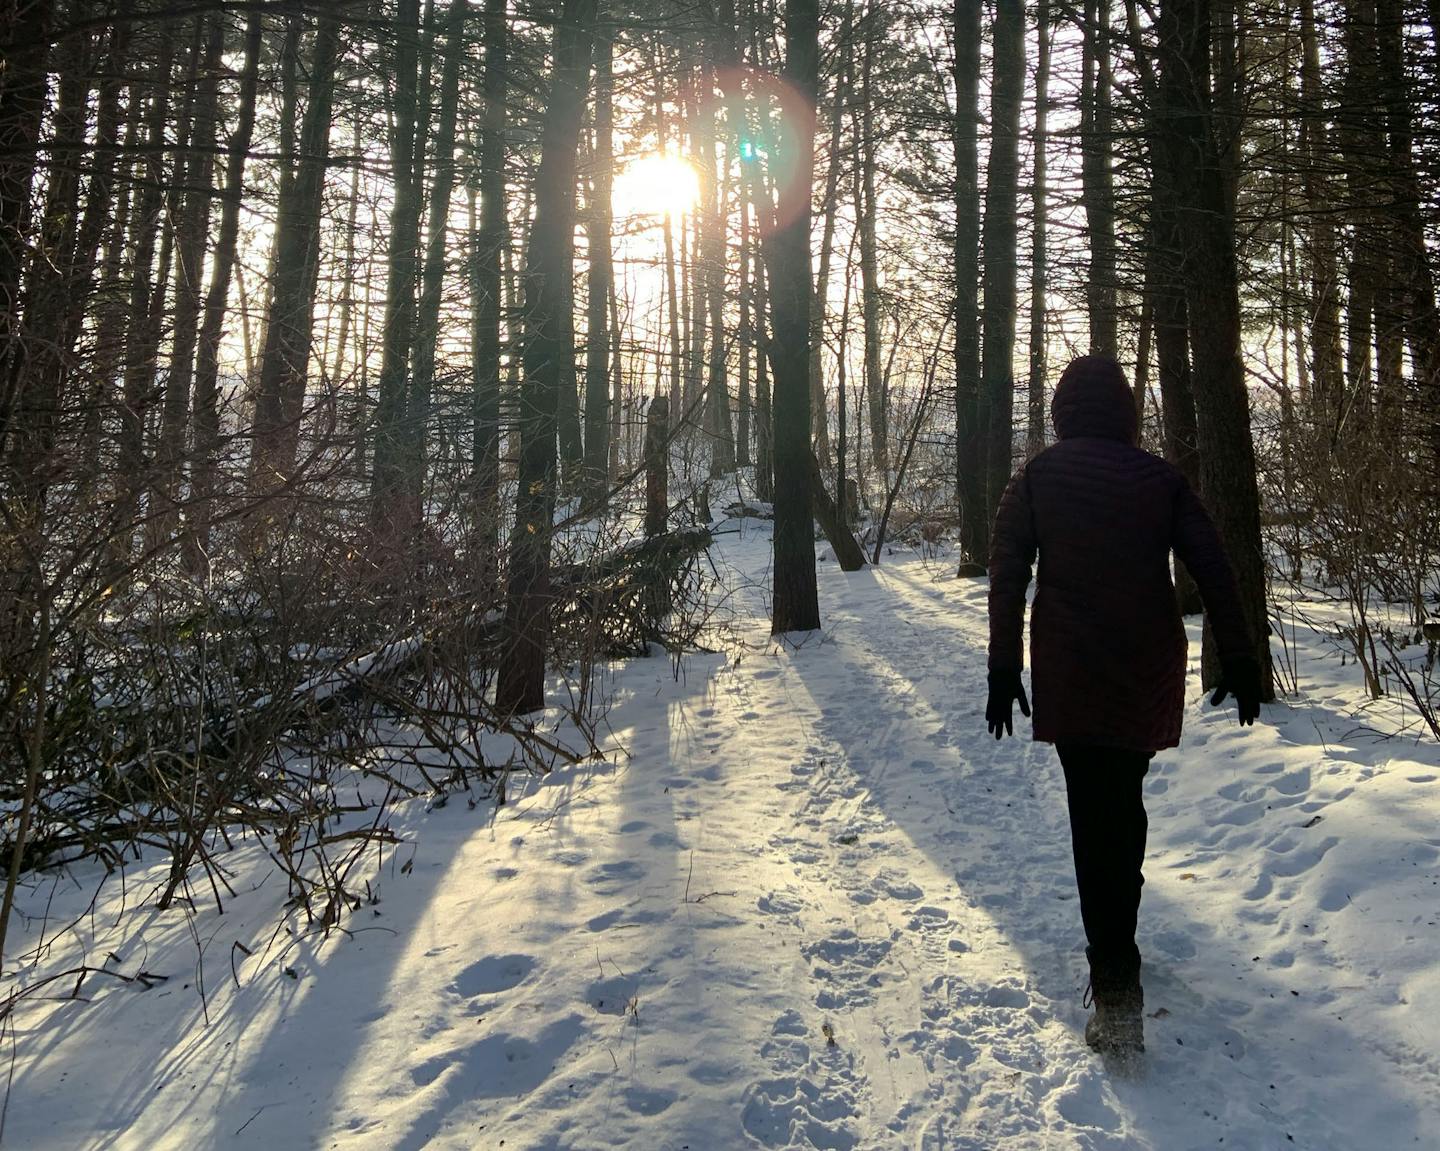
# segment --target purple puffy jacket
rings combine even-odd
[[[1117,362],[1093,355],[1076,361],[1064,372],[1051,406],[1052,421],[1060,441],[1032,458],[1008,484],[994,522],[989,570],[990,670],[1020,670],[1023,665],[1022,629],[1032,562],[1040,558],[1031,625],[1031,679],[1034,740],[1069,741],[1151,751],[1177,746],[1181,732],[1187,644],[1171,578],[1169,559],[1172,548],[1197,582],[1222,658],[1249,657],[1251,648],[1232,570],[1213,522],[1181,473],[1167,462],[1134,446],[1137,424],[1133,397]]]

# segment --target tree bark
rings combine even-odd
[[[455,176],[455,137],[460,68],[464,53],[468,0],[450,0],[437,118],[425,251],[409,387],[405,407],[405,453],[401,464],[406,532],[412,540],[424,520],[423,499],[427,440],[440,325],[439,320],[449,234],[448,223]]]
[[[133,520],[145,466],[144,439],[146,412],[153,399],[155,364],[161,337],[159,313],[163,297],[166,263],[163,239],[159,272],[154,268],[157,239],[165,225],[162,220],[166,188],[164,161],[166,129],[172,83],[173,39],[168,25],[161,30],[161,41],[151,84],[150,103],[146,119],[146,151],[141,192],[132,214],[133,251],[130,294],[126,324],[122,390],[117,447],[118,451],[112,553],[117,564],[127,563],[131,553]]]
[[[726,194],[719,174],[723,170],[716,157],[717,143],[715,127],[713,70],[709,60],[702,60],[699,72],[701,106],[698,114],[702,199],[699,209],[704,218],[703,271],[703,286],[709,338],[706,369],[704,426],[710,449],[709,477],[714,478],[735,472],[735,444],[728,386],[726,335],[724,321],[726,272]],[[713,39],[706,47],[713,54]]]
[[[756,495],[762,500],[774,501],[774,433],[772,395],[769,370],[768,301],[767,275],[764,260],[762,256],[754,261],[754,312],[756,357],[755,428],[756,449],[755,466]]]
[[[786,59],[782,77],[793,94],[782,120],[778,161],[784,166],[779,183],[779,219],[766,247],[773,337],[768,350],[775,377],[774,418],[775,513],[772,618],[772,634],[820,628],[809,473],[811,416],[807,338],[813,282],[810,261],[811,192],[814,166],[815,103],[818,93],[818,0],[786,0]]]
[[[1309,418],[1320,434],[1320,445],[1326,451],[1332,449],[1344,392],[1337,243],[1332,213],[1333,198],[1326,170],[1332,164],[1328,126],[1321,84],[1321,64],[1313,0],[1300,0],[1300,13],[1302,42],[1300,147],[1306,214],[1305,249],[1310,276],[1310,367]]]
[[[827,401],[824,374],[825,331],[838,205],[838,190],[841,171],[841,145],[844,107],[848,99],[853,51],[853,0],[849,1],[846,11],[846,24],[842,33],[843,57],[837,78],[830,113],[830,130],[825,184],[821,204],[823,218],[814,291],[810,297],[808,365],[815,451],[824,469],[832,467]]]
[[[953,13],[955,53],[954,66],[956,97],[954,136],[956,224],[954,246],[955,317],[954,350],[956,403],[956,485],[962,553],[967,563],[982,566],[988,553],[990,526],[986,505],[986,411],[982,406],[980,382],[979,269],[980,213],[978,162],[979,84],[982,4],[980,0],[954,0]]]
[[[209,239],[208,225],[213,189],[214,149],[225,22],[218,14],[210,19],[199,69],[198,86],[189,153],[180,179],[184,189],[176,232],[177,255],[171,363],[164,390],[161,432],[157,455],[148,533],[152,547],[171,537],[179,520],[179,499],[202,297],[203,264]]]
[[[495,585],[500,516],[500,420],[502,256],[506,245],[505,154],[508,32],[506,21],[506,0],[486,0],[483,19],[485,58],[479,184],[480,224],[472,239],[471,294],[471,326],[476,547],[475,571],[478,588],[489,589]]]
[[[526,329],[518,424],[520,447],[515,524],[511,537],[504,652],[497,681],[496,708],[502,714],[529,713],[544,707],[544,676],[550,626],[550,549],[556,494],[556,426],[563,357],[573,357],[573,348],[566,345],[562,311],[569,305],[568,276],[573,233],[578,140],[589,78],[596,0],[565,0],[556,32],[551,90],[542,132],[540,165],[536,178],[536,208],[527,246],[524,311]]]
[[[889,456],[888,398],[885,379],[881,369],[880,296],[876,234],[877,219],[876,168],[876,146],[874,126],[875,94],[873,80],[880,10],[872,0],[863,21],[864,37],[861,70],[859,139],[861,178],[861,202],[858,206],[861,280],[861,304],[864,346],[864,383],[870,417],[871,453],[874,466],[883,485],[888,486]]]
[[[1201,490],[1232,561],[1262,678],[1262,699],[1273,699],[1272,669],[1269,661],[1265,566],[1260,527],[1259,503],[1245,373],[1240,347],[1241,329],[1234,223],[1226,211],[1223,175],[1209,112],[1209,72],[1210,34],[1207,0],[1164,0],[1157,27],[1161,102],[1157,112],[1163,119],[1169,169],[1173,176],[1193,363]],[[1221,672],[1212,640],[1207,641],[1202,658],[1202,680],[1208,688]]]
[[[1047,248],[1047,197],[1048,95],[1051,49],[1049,0],[1039,0],[1037,7],[1037,58],[1035,80],[1033,143],[1032,237],[1029,332],[1029,371],[1027,395],[1027,452],[1033,454],[1042,449],[1046,441],[1046,414],[1045,405],[1047,362],[1046,335]]]
[[[320,221],[334,88],[334,74],[340,46],[338,17],[327,9],[318,19],[309,72],[309,91],[300,134],[299,160],[288,196],[282,188],[276,216],[274,248],[274,284],[266,321],[255,406],[251,484],[256,493],[269,492],[294,479],[312,341],[314,300],[320,259]]]
[[[1090,255],[1086,294],[1091,353],[1116,356],[1118,352],[1118,327],[1114,189],[1110,155],[1113,129],[1112,98],[1113,84],[1109,28],[1109,0],[1086,0],[1084,12],[1081,111],[1082,171],[1082,202],[1085,208]]]
[[[192,421],[194,441],[191,476],[190,525],[186,547],[188,570],[203,578],[209,569],[210,538],[220,438],[218,391],[218,361],[227,308],[229,284],[236,261],[241,210],[244,203],[244,175],[254,128],[263,24],[260,12],[251,14],[247,25],[236,124],[229,143],[220,223],[213,256],[211,275],[198,340]]]
[[[45,198],[25,280],[23,319],[6,365],[3,390],[12,404],[9,441],[0,446],[0,457],[13,469],[15,482],[4,484],[19,496],[17,523],[34,528],[43,536],[43,505],[51,471],[56,429],[65,401],[63,382],[71,350],[66,339],[72,299],[81,271],[77,268],[81,157],[85,151],[86,109],[90,89],[91,37],[73,34],[59,42],[50,60],[56,75],[56,97],[51,118],[50,138],[45,145],[46,163]],[[70,11],[71,18],[84,18],[84,7]],[[0,438],[6,425],[0,420]]]
[[[391,214],[387,266],[387,280],[371,494],[371,532],[384,552],[403,550],[410,537],[410,512],[406,496],[408,376],[416,343],[416,291],[420,262],[420,227],[422,203],[421,160],[424,144],[418,133],[421,33],[419,0],[398,0],[395,19],[393,126],[390,147],[392,177],[395,188]]]
[[[607,24],[597,32],[594,46],[595,60],[594,136],[592,159],[591,199],[587,221],[588,247],[584,462],[584,498],[588,505],[595,506],[605,497],[610,449],[610,297],[613,290],[612,233],[613,124],[613,29]]]
[[[6,46],[3,85],[0,89],[0,389],[0,459],[4,458],[6,439],[16,400],[16,383],[13,364],[17,351],[21,275],[26,251],[30,204],[40,130],[46,102],[49,33],[54,0],[16,0],[10,8],[11,43]]]
[[[1016,272],[1019,120],[1022,90],[1025,77],[1025,21],[1022,0],[997,0],[995,9],[990,144],[982,241],[984,281],[982,384],[989,410],[987,518],[992,519],[1011,476],[1013,432],[1013,364],[1017,302]]]

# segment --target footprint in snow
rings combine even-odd
[[[536,960],[532,957],[521,953],[486,957],[471,964],[461,971],[450,985],[451,992],[468,1000],[479,996],[500,994],[520,984],[536,968]]]
[[[586,1002],[593,1009],[602,1014],[617,1016],[639,1013],[639,981],[632,977],[615,975],[602,978],[592,983],[586,991]]]
[[[1187,960],[1195,957],[1198,950],[1193,938],[1183,931],[1161,931],[1152,938],[1154,946],[1172,958],[1178,960]]]
[[[586,929],[592,932],[601,932],[616,926],[630,927],[658,922],[668,917],[668,913],[661,913],[623,908],[614,908],[589,919],[586,923]]]
[[[678,1098],[677,1093],[663,1088],[632,1086],[625,1089],[624,1096],[627,1107],[633,1112],[647,1117],[657,1115],[668,1109]]]
[[[781,892],[771,892],[757,899],[757,906],[760,911],[770,914],[787,917],[792,916],[803,908],[804,903],[793,894]]]
[[[948,926],[950,918],[950,914],[946,909],[931,905],[924,905],[915,910],[908,923],[908,928],[913,931],[926,932],[932,932]]]
[[[639,863],[629,860],[623,860],[598,865],[589,872],[585,881],[598,895],[609,896],[630,889],[646,876],[645,870]]]
[[[1069,1123],[1077,1127],[1114,1133],[1120,1127],[1121,1117],[1105,1098],[1105,1079],[1096,1072],[1088,1068],[1081,1071],[1076,1081],[1059,1095],[1055,1105],[1061,1116]]]
[[[924,889],[898,872],[890,869],[883,869],[871,880],[871,886],[880,892],[892,898],[903,901],[915,901],[924,897]]]

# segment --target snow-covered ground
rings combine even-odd
[[[11,932],[11,954],[53,940],[17,977],[25,984],[81,963],[169,978],[150,987],[92,974],[72,1002],[68,980],[18,1008],[1,1053],[10,1068],[3,1143],[18,1148],[692,1149],[767,1148],[1387,1148],[1440,1146],[1440,759],[1435,746],[1358,718],[1359,672],[1300,636],[1301,699],[1264,708],[1261,726],[1238,729],[1232,707],[1209,710],[1193,677],[1183,748],[1156,757],[1146,788],[1152,825],[1139,939],[1145,958],[1148,1070],[1140,1081],[1114,1081],[1082,1042],[1083,941],[1071,870],[1062,778],[1051,748],[1020,738],[996,742],[984,733],[985,582],[955,580],[950,562],[899,554],[854,575],[820,564],[823,631],[794,646],[771,641],[766,615],[767,526],[750,520],[716,545],[734,629],[723,653],[633,661],[609,673],[611,757],[512,784],[507,803],[410,804],[397,827],[407,842],[378,858],[369,882],[377,897],[327,937],[277,931],[283,879],[250,846],[227,858],[242,889],[223,914],[136,905],[167,873],[161,860],[107,880],[82,869],[31,886]]]

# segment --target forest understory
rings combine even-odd
[[[564,705],[534,717],[533,739],[561,751],[544,772],[523,768],[515,736],[436,732],[400,710],[373,724],[380,738],[326,784],[345,800],[325,824],[332,841],[357,834],[365,846],[340,865],[345,900],[328,923],[275,868],[276,835],[235,828],[206,842],[220,898],[198,868],[167,911],[156,906],[173,873],[163,847],[127,851],[110,872],[94,857],[27,875],[10,942],[19,959],[5,1022],[12,1056],[4,1140],[34,1148],[238,1146],[634,1148],[1131,1147],[1424,1145],[1434,1122],[1440,1060],[1430,1022],[1440,989],[1432,957],[1440,913],[1440,748],[1402,695],[1370,701],[1361,668],[1342,654],[1343,603],[1315,592],[1277,603],[1293,687],[1251,730],[1202,703],[1195,622],[1184,744],[1157,758],[1145,789],[1152,819],[1140,943],[1146,962],[1148,1070],[1138,1083],[1113,1078],[1080,1038],[1084,965],[1059,767],[1047,745],[992,740],[983,728],[985,581],[954,579],[954,544],[913,539],[859,573],[820,563],[823,631],[771,639],[768,630],[769,521],[717,522],[702,650],[596,663],[593,724],[580,728]],[[414,667],[393,682],[406,699],[426,694]],[[1416,677],[1426,675],[1425,647],[1402,651]]]
[[[181,6],[161,0],[9,0],[0,7],[0,1050],[11,1053],[0,1139],[23,1147],[374,1146],[918,1148],[1423,1146],[1436,1117],[1440,575],[1440,58],[1435,0],[1004,0],[605,2],[598,0],[278,0]],[[1123,370],[1143,448],[1165,459],[1199,497],[1230,560],[1265,712],[1253,732],[1200,705],[1225,670],[1184,565],[1172,572],[1191,639],[1185,745],[1153,765],[1144,936],[1152,1069],[1143,1084],[1112,1081],[1077,1041],[1083,980],[1059,775],[1046,746],[983,739],[984,601],[996,512],[1012,475],[1056,440],[1049,406],[1065,364],[1088,354]]]

